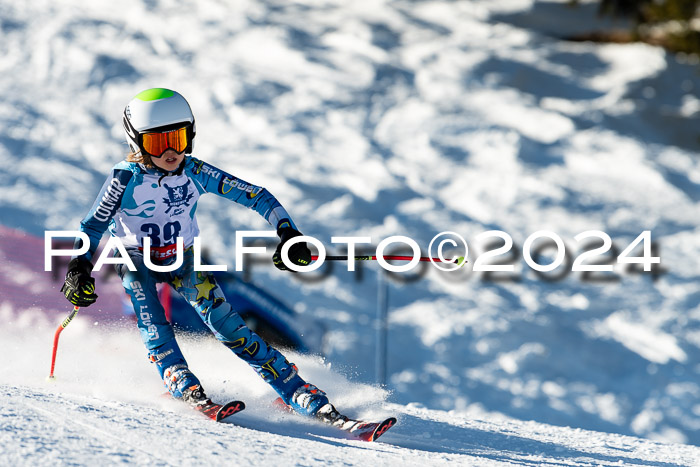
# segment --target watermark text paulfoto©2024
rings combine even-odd
[[[453,271],[463,266],[469,257],[469,248],[465,239],[458,233],[446,231],[434,236],[428,247],[429,257],[422,257],[420,247],[417,242],[407,236],[391,236],[382,240],[376,247],[376,261],[386,270],[392,272],[408,272],[421,261],[429,261],[441,271]],[[569,260],[565,244],[561,237],[552,231],[540,230],[527,237],[522,248],[522,255],[526,264],[535,271],[542,272],[552,271],[566,262],[571,267],[571,271],[600,272],[613,272],[613,265],[609,261],[598,265],[594,259],[612,250],[612,238],[603,231],[589,230],[575,236],[574,240],[580,243],[587,239],[596,239],[603,242],[600,247],[582,251],[573,261]],[[311,272],[322,266],[327,256],[325,246],[318,239],[308,236],[299,236],[291,239],[283,245],[281,252],[283,261],[289,269],[299,272]],[[85,233],[78,231],[45,231],[45,271],[52,271],[52,257],[81,255],[89,250],[89,238]],[[492,230],[477,235],[474,240],[499,239],[504,244],[500,247],[484,251],[474,259],[472,270],[486,272],[513,272],[514,264],[495,264],[487,262],[510,251],[513,247],[512,237],[504,231]],[[622,264],[642,264],[644,271],[651,271],[652,264],[661,263],[660,256],[652,256],[651,231],[647,230],[639,234],[616,258],[616,262]],[[124,264],[132,271],[137,270],[119,237],[110,237],[94,265],[94,270],[99,272],[104,264]],[[247,239],[277,237],[274,231],[236,231],[235,236],[235,271],[243,271],[243,255],[266,253],[265,246],[246,246],[242,243]],[[149,269],[159,272],[167,272],[175,270],[183,264],[184,240],[178,236],[170,254],[175,256],[175,261],[169,264],[154,264],[151,258],[151,238],[143,237],[144,263]],[[292,264],[288,257],[289,248],[299,242],[308,242],[317,248],[318,254],[310,265],[303,266]],[[373,243],[371,237],[346,236],[330,238],[332,243],[347,246],[348,271],[355,271],[356,245]],[[386,249],[396,243],[412,248],[412,255],[404,257],[409,261],[405,264],[392,264],[387,261]],[[193,242],[194,266],[195,271],[228,271],[227,265],[201,265],[201,242],[199,237],[195,237]],[[53,238],[79,238],[83,245],[77,249],[53,249]],[[538,263],[543,247],[554,247],[554,258],[547,264]],[[446,245],[458,253],[446,259],[444,250]],[[109,257],[111,250],[117,250],[121,256]],[[634,255],[641,243],[642,256]],[[541,245],[537,248],[532,248],[536,242]]]

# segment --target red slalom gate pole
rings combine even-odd
[[[54,379],[54,372],[57,349],[60,334],[68,325],[76,315],[80,308],[78,306],[74,306],[73,310],[71,312],[56,329],[53,342],[53,346],[51,364],[50,373],[48,377],[49,381]]]

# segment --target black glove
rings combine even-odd
[[[303,235],[300,232],[291,227],[285,227],[278,229],[277,233],[281,240],[273,256],[273,262],[276,267],[281,270],[288,270],[283,261],[282,262],[281,252],[283,245],[292,238]],[[288,251],[288,257],[291,263],[301,266],[308,266],[311,262],[311,252],[305,242],[298,242],[290,247]]]
[[[80,307],[86,307],[94,303],[98,297],[95,293],[95,284],[94,280],[91,276],[93,265],[87,260],[78,257],[70,261],[66,275],[65,281],[61,291],[69,302]]]

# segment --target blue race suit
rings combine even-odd
[[[181,397],[184,389],[200,383],[189,369],[176,341],[171,324],[166,319],[164,310],[158,298],[156,283],[168,283],[189,302],[219,341],[250,365],[288,404],[296,389],[306,383],[298,374],[296,366],[288,362],[284,356],[248,328],[243,320],[227,301],[213,276],[207,272],[194,271],[192,240],[199,234],[195,213],[197,200],[203,193],[214,193],[254,210],[275,227],[284,225],[295,226],[287,212],[267,189],[248,183],[191,156],[186,156],[179,170],[169,174],[137,163],[122,162],[114,166],[89,213],[81,222],[81,230],[90,237],[90,249],[84,256],[90,261],[104,232],[108,229],[112,235],[120,238],[137,270],[132,272],[122,263],[116,267],[134,308],[142,339],[168,390],[174,397]],[[150,237],[152,246],[152,263],[157,264],[171,264],[174,258],[176,237],[183,237],[185,250],[183,265],[171,272],[155,272],[145,267],[142,248],[144,237]]]

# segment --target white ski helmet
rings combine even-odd
[[[183,96],[176,92],[165,88],[152,88],[141,92],[128,103],[123,114],[123,124],[126,140],[133,153],[149,154],[157,157],[161,154],[150,154],[143,147],[143,135],[147,133],[172,131],[183,127],[187,129],[187,145],[183,152],[190,154],[193,149],[193,141],[196,133],[195,120],[189,105]]]

